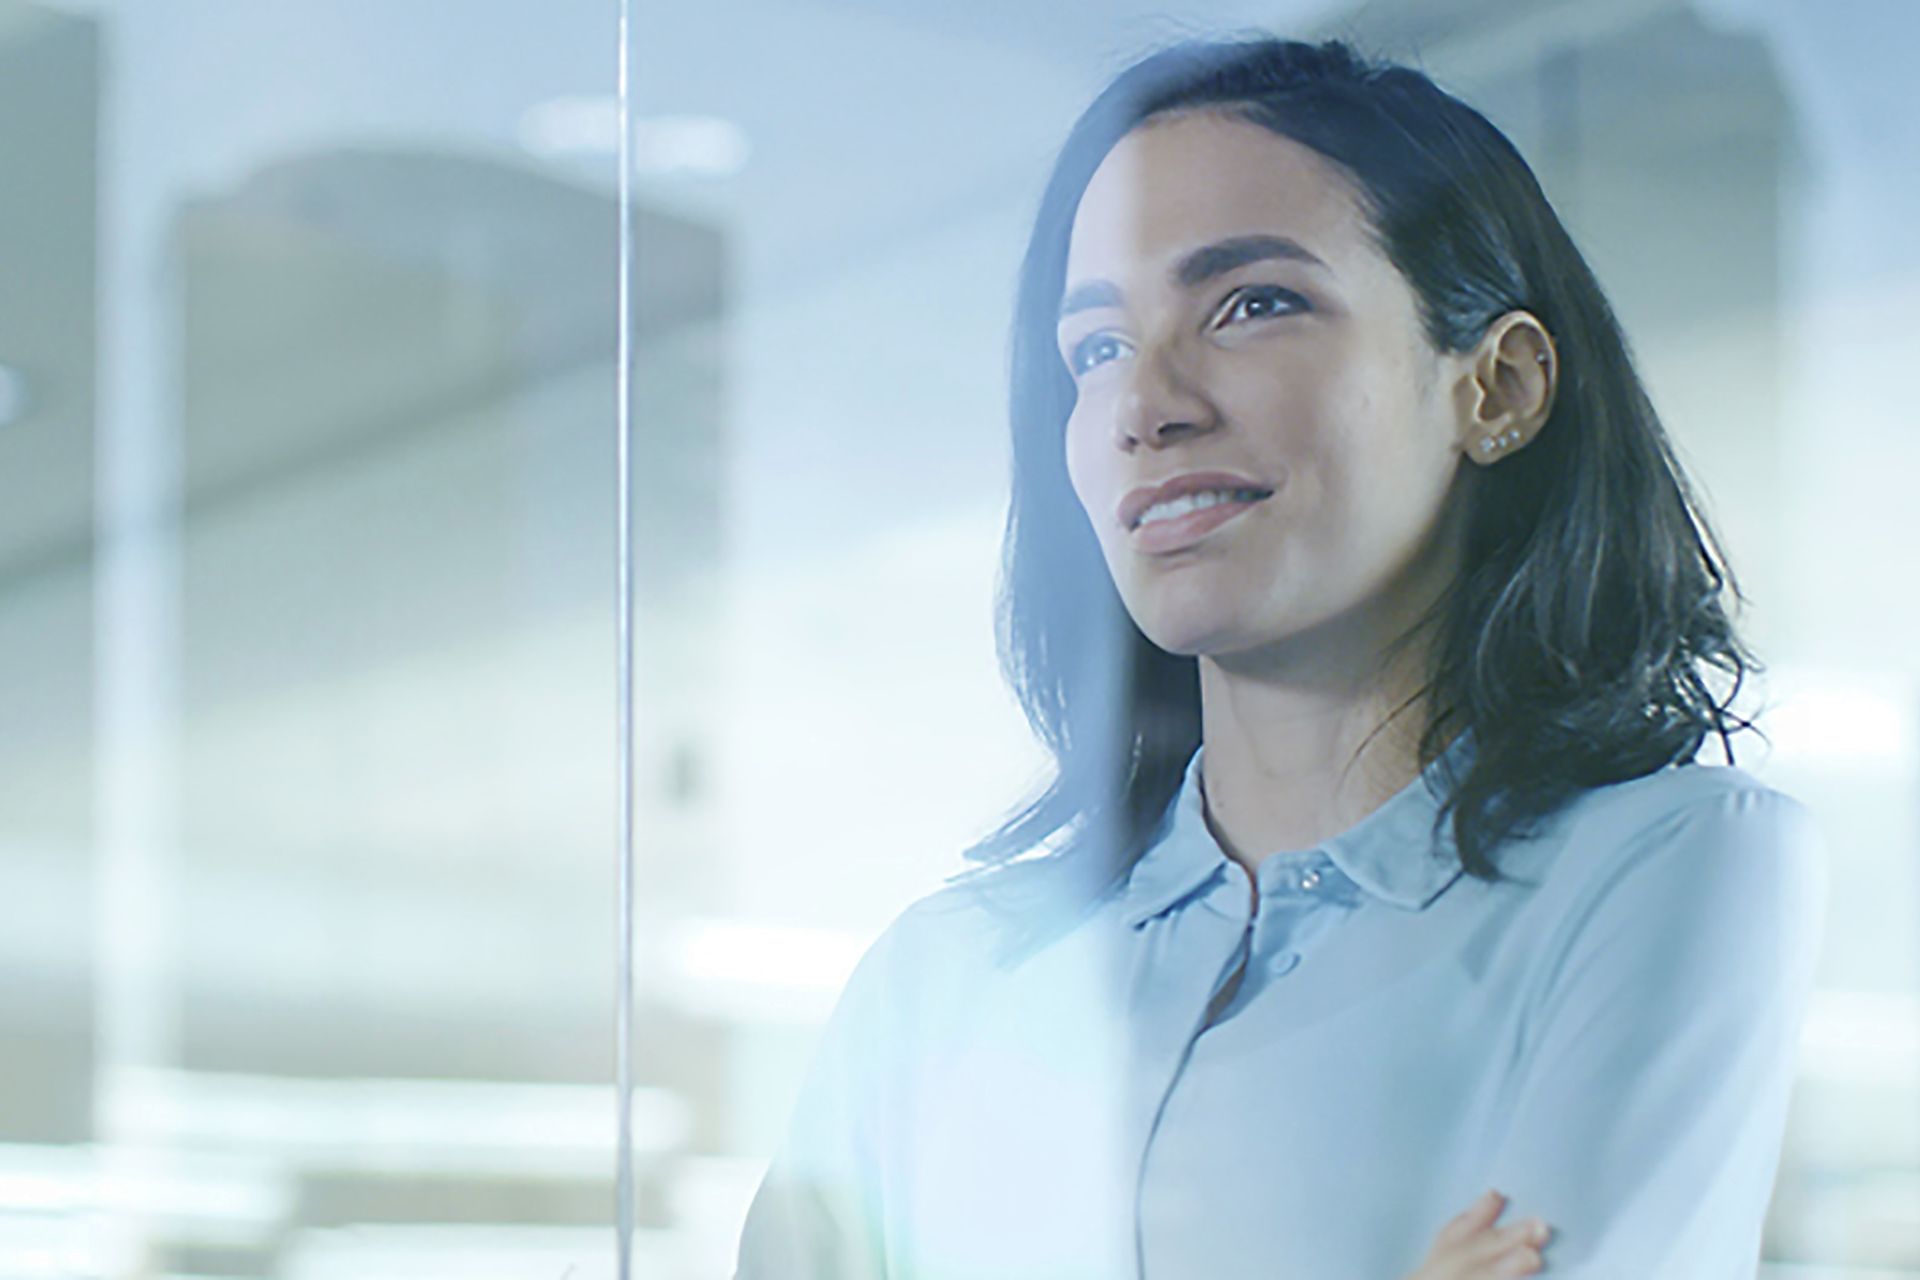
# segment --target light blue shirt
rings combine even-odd
[[[1448,824],[1435,840],[1440,762],[1349,830],[1313,848],[1276,853],[1259,862],[1256,912],[1245,868],[1225,855],[1205,825],[1197,752],[1158,839],[1117,894],[1058,941],[1006,967],[991,961],[994,922],[966,883],[952,883],[911,905],[861,958],[822,1036],[784,1140],[741,1233],[738,1280],[1119,1280],[1398,1280],[1418,1266],[1439,1227],[1491,1185],[1512,1197],[1508,1219],[1538,1213],[1557,1229],[1545,1257],[1558,1280],[1751,1280],[1780,1150],[1801,1020],[1812,980],[1826,898],[1825,848],[1806,808],[1736,767],[1688,763],[1591,791],[1495,857],[1515,882],[1490,885],[1460,871]],[[1210,1024],[1205,1012],[1244,960],[1243,980]]]

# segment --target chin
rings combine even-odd
[[[1144,636],[1157,647],[1175,656],[1198,657],[1221,652],[1228,652],[1240,646],[1236,641],[1243,641],[1231,619],[1190,617],[1172,618],[1157,616],[1144,618],[1135,613],[1133,620]]]
[[[1155,646],[1177,656],[1196,657],[1256,646],[1262,642],[1262,629],[1246,607],[1252,593],[1239,584],[1212,577],[1205,579],[1183,577],[1177,580],[1133,581],[1120,593],[1127,612],[1140,632]]]

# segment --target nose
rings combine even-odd
[[[1158,448],[1212,429],[1218,420],[1211,403],[1188,378],[1166,345],[1156,344],[1138,351],[1128,373],[1128,381],[1117,402],[1114,429],[1114,444],[1124,452],[1131,452],[1141,445]]]

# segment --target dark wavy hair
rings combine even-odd
[[[1755,727],[1730,709],[1747,671],[1763,669],[1736,634],[1723,597],[1744,601],[1639,377],[1604,293],[1514,145],[1481,114],[1409,67],[1365,60],[1343,42],[1305,43],[1257,36],[1177,43],[1136,61],[1103,90],[1075,124],[1051,170],[1021,269],[1010,350],[1012,470],[997,623],[1002,671],[1058,766],[1049,784],[964,856],[979,865],[956,876],[1011,912],[1011,946],[1032,945],[1114,892],[1156,838],[1201,735],[1197,661],[1154,646],[1129,618],[1069,483],[1062,432],[1076,395],[1054,338],[1072,219],[1091,174],[1121,136],[1162,113],[1201,109],[1260,126],[1318,152],[1352,179],[1376,242],[1416,294],[1426,336],[1438,351],[1468,351],[1501,315],[1525,309],[1554,335],[1561,374],[1549,418],[1529,445],[1490,467],[1466,466],[1452,498],[1465,525],[1464,566],[1434,608],[1397,643],[1430,634],[1423,686],[1395,715],[1417,704],[1425,718],[1417,750],[1425,768],[1461,730],[1472,731],[1474,751],[1443,805],[1464,870],[1487,881],[1502,878],[1492,856],[1505,839],[1526,835],[1582,791],[1692,760],[1712,731],[1733,760],[1730,731]]]

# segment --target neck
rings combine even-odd
[[[1280,851],[1309,848],[1352,827],[1419,775],[1417,730],[1422,722],[1417,704],[1388,721],[1400,698],[1329,698],[1319,691],[1283,685],[1249,683],[1202,662],[1203,781],[1209,823],[1226,852],[1252,871],[1265,857]]]
[[[1418,743],[1429,708],[1418,696],[1426,664],[1422,644],[1409,644],[1389,661],[1373,638],[1394,630],[1350,618],[1348,622],[1293,636],[1280,648],[1199,659],[1204,754],[1202,779],[1209,825],[1225,851],[1250,871],[1272,853],[1309,848],[1356,825],[1420,774]]]

